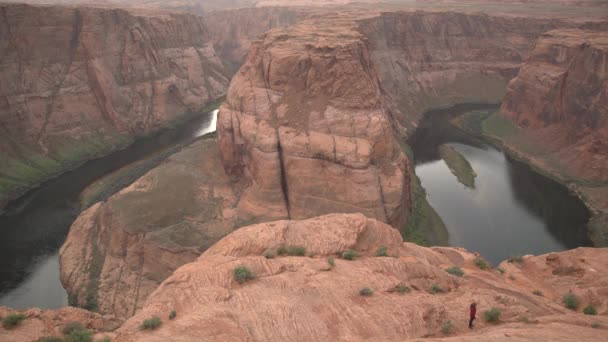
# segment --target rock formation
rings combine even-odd
[[[238,198],[230,180],[224,172],[215,142],[210,139],[202,139],[169,158],[166,162],[149,173],[105,202],[96,204],[81,214],[71,228],[66,241],[61,250],[61,271],[62,281],[70,296],[70,304],[125,318],[133,315],[150,293],[179,266],[194,260],[207,248],[230,232],[238,224],[234,208]]]
[[[500,111],[501,115],[517,125],[512,128],[515,133],[509,135],[493,132],[507,147],[533,164],[553,175],[579,193],[594,214],[590,227],[591,238],[596,246],[608,246],[608,68],[606,61],[608,54],[608,30],[596,31],[570,29],[550,31],[541,36],[516,78],[511,81]]]
[[[204,19],[189,14],[164,14],[140,10],[104,9],[73,7],[45,7],[13,4],[0,6],[0,80],[0,151],[0,205],[42,181],[88,160],[125,146],[138,137],[152,133],[204,108],[208,103],[224,95],[228,82],[222,62],[217,58]]]
[[[366,43],[360,33],[354,30],[352,19],[335,15],[319,20],[305,21],[286,29],[269,32],[252,45],[246,62],[233,79],[218,120],[218,142],[225,167],[229,173],[246,180],[247,184],[237,209],[238,215],[245,220],[264,221],[283,218],[299,219],[335,212],[360,212],[400,228],[405,221],[408,209],[409,185],[409,164],[394,137],[388,116],[382,105],[382,92]]]
[[[205,252],[197,261],[180,268],[152,294],[141,311],[118,330],[115,341],[162,341],[166,340],[193,341],[353,341],[368,340],[399,341],[427,337],[442,337],[441,327],[450,321],[451,328],[447,335],[458,335],[457,340],[471,341],[506,340],[515,335],[518,341],[535,341],[540,338],[555,341],[569,341],[574,336],[581,340],[598,341],[605,337],[608,321],[605,315],[589,316],[563,308],[562,295],[571,291],[581,299],[579,310],[591,302],[601,314],[607,311],[608,250],[583,248],[561,253],[524,258],[521,263],[503,264],[504,274],[490,268],[483,271],[474,264],[475,255],[459,248],[427,248],[403,242],[398,231],[387,225],[359,214],[333,214],[303,221],[279,221],[242,228],[226,237]],[[262,255],[283,246],[300,246],[306,249],[306,256],[279,256],[269,259]],[[152,332],[140,331],[141,321],[153,316],[163,317],[163,326]],[[234,269],[243,265],[255,274],[255,279],[240,284],[235,280]],[[468,305],[473,301],[478,302],[478,321],[473,332],[467,326]],[[501,309],[500,323],[496,326],[483,320],[483,312],[492,307]],[[339,259],[337,255],[346,250],[355,250],[360,256],[354,260]],[[464,272],[463,278],[448,274],[444,269],[458,265]],[[360,290],[366,286],[374,292],[369,296],[360,296]],[[385,247],[388,256],[374,256],[379,247]],[[164,319],[174,309],[177,315],[174,320]],[[335,267],[328,263],[328,257],[335,257]],[[542,296],[533,294],[534,289],[542,292]],[[598,323],[600,328],[591,328],[592,323]]]

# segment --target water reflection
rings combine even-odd
[[[145,158],[171,146],[190,141],[197,137],[215,131],[218,110],[197,117],[174,128],[166,130],[152,137],[140,140],[126,149],[97,160],[91,161],[77,169],[47,183],[7,206],[6,211],[0,218],[0,306],[10,306],[16,308],[36,307],[50,309],[65,306],[67,302],[67,295],[60,282],[59,277],[58,251],[64,241],[70,226],[80,212],[79,195],[85,187],[101,177],[129,164]]]
[[[480,253],[495,265],[511,255],[543,253],[590,245],[586,232],[586,224],[590,215],[580,200],[570,194],[566,188],[531,171],[526,165],[513,161],[500,151],[449,125],[448,117],[462,113],[467,107],[456,110],[436,111],[427,116],[410,142],[416,159],[416,172],[427,191],[429,201],[444,221],[450,234],[450,245],[463,247]],[[470,189],[459,183],[438,154],[438,148],[443,143],[453,147],[467,159],[477,174],[475,189]]]

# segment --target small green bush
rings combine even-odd
[[[509,275],[508,278],[513,281],[516,279],[513,275]]]
[[[267,259],[271,259],[275,258],[275,252],[271,249],[266,249],[263,253],[262,255]]]
[[[359,294],[362,296],[372,296],[374,292],[371,288],[365,287],[359,291]]]
[[[484,312],[484,317],[487,322],[495,323],[498,322],[501,314],[501,312],[498,308],[494,307],[491,308],[491,309]]]
[[[306,248],[302,246],[280,246],[277,250],[277,254],[282,256],[286,255],[293,256],[305,256],[306,254]]]
[[[92,342],[93,340],[93,332],[89,330],[84,329],[81,329],[77,330],[72,330],[69,334],[65,335],[65,342]]]
[[[532,293],[537,296],[543,296],[543,293],[539,290],[534,290]]]
[[[484,270],[488,268],[488,266],[486,262],[481,258],[478,257],[474,259],[474,261],[475,265],[479,267],[480,269]]]
[[[378,248],[375,255],[377,256],[375,257],[388,257],[388,250],[386,246],[382,246]]]
[[[434,294],[441,293],[445,292],[445,291],[441,286],[437,284],[433,284],[430,289],[430,293]]]
[[[111,342],[111,339],[109,337],[105,337],[101,339],[96,341],[97,342]]]
[[[74,321],[73,322],[69,322],[63,326],[62,332],[64,335],[68,335],[72,332],[78,330],[85,330],[85,328],[80,322]]]
[[[509,256],[507,260],[508,263],[520,263],[520,264],[524,262],[523,256],[517,255],[519,256]]]
[[[572,310],[576,310],[578,307],[580,302],[578,297],[574,294],[572,293],[568,293],[563,296],[563,302],[565,307]]]
[[[600,324],[597,322],[595,322],[591,324],[591,327],[596,329],[599,328],[600,328]]]
[[[452,324],[450,320],[446,320],[448,321],[443,321],[441,325],[441,332],[445,335],[447,335],[451,333],[452,331]]]
[[[25,315],[21,314],[16,314],[12,313],[14,314],[10,314],[3,319],[2,323],[3,327],[7,329],[11,329],[21,324],[21,323],[26,317]]]
[[[498,267],[495,268],[499,273],[504,274],[505,272],[505,270],[500,267]]]
[[[239,266],[234,269],[234,276],[236,281],[240,284],[242,284],[250,280],[253,280],[255,277],[254,273],[251,271],[245,266]]]
[[[589,304],[583,309],[583,313],[586,315],[597,315],[597,311],[595,307],[593,305]]]
[[[37,342],[64,342],[64,339],[60,337],[54,336],[46,336],[38,339]]]
[[[529,322],[529,318],[526,316],[521,316],[519,319],[520,322],[528,324]]]
[[[457,266],[453,266],[445,270],[448,273],[456,276],[461,277],[464,275],[464,271],[459,267]]]
[[[355,251],[351,250],[347,250],[343,252],[342,251],[341,256],[342,258],[348,260],[354,260],[358,257],[358,253]]]
[[[329,257],[327,261],[329,265],[331,268],[335,267],[335,261],[333,257]]]
[[[162,325],[162,321],[159,317],[155,316],[151,318],[144,320],[141,326],[142,331],[143,330],[152,330],[156,329]]]
[[[396,292],[402,294],[408,293],[411,292],[411,288],[407,286],[402,284],[398,284],[393,288],[388,290],[388,292]]]
[[[169,317],[168,315],[169,320],[172,320],[176,318],[176,311],[174,310],[170,312]]]

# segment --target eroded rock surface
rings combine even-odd
[[[55,310],[49,310],[31,309],[19,311],[4,307],[0,307],[0,320],[12,314],[21,314],[25,316],[23,320],[18,326],[8,329],[0,324],[0,340],[6,342],[26,342],[37,341],[40,337],[63,336],[63,329],[68,323],[78,322],[86,329],[90,330],[95,333],[97,338],[110,337],[115,336],[112,332],[120,326],[121,321],[112,316],[104,316],[85,310],[71,307],[67,307]]]
[[[302,221],[279,221],[242,228],[226,237],[205,252],[197,261],[180,268],[152,294],[141,311],[118,330],[116,341],[163,341],[168,339],[182,341],[355,341],[368,340],[399,341],[425,337],[442,337],[441,324],[449,320],[452,324],[451,334],[455,340],[507,340],[514,336],[519,341],[534,341],[541,337],[546,340],[567,341],[576,336],[582,340],[601,341],[606,335],[606,319],[608,284],[606,259],[608,250],[583,248],[561,253],[524,258],[521,264],[503,264],[504,274],[492,269],[481,270],[474,263],[475,255],[460,248],[427,248],[403,242],[398,231],[387,225],[359,214],[333,214]],[[591,302],[598,310],[599,316],[588,316],[562,307],[561,296],[569,291],[581,296],[580,309]],[[306,248],[306,256],[279,256],[270,260],[261,255],[268,250],[275,250],[281,246],[301,246]],[[165,317],[174,309],[178,318],[164,321],[160,328],[152,332],[142,332],[138,327],[144,319],[154,316]],[[233,272],[237,266],[245,266],[255,273],[255,279],[241,284],[235,281]],[[499,326],[484,322],[483,311],[495,306],[502,311]],[[478,302],[478,320],[474,331],[468,329],[468,306],[473,301]],[[335,255],[348,249],[357,251],[360,255],[355,261],[340,259]],[[452,266],[460,266],[466,275],[461,278],[449,274],[443,270]],[[365,297],[358,293],[364,286],[373,289],[373,295]],[[380,246],[386,246],[388,257],[374,256]],[[433,285],[439,286],[444,292],[431,294]],[[401,294],[395,290],[398,285],[409,287]],[[330,267],[328,257],[335,257],[335,267]],[[564,267],[572,268],[574,272],[557,272]],[[544,296],[533,295],[533,290],[541,290]],[[592,323],[598,323],[600,328],[591,328]],[[525,316],[529,323],[521,322]]]
[[[125,146],[136,138],[156,131],[203,109],[206,105],[224,95],[228,83],[222,62],[216,56],[206,24],[202,18],[187,14],[165,14],[141,10],[105,9],[47,6],[0,5],[0,80],[0,151],[0,205],[49,177],[65,171],[85,161]]]
[[[105,202],[96,204],[81,214],[72,227],[60,254],[62,282],[70,295],[70,303],[114,315],[123,319],[133,315],[150,293],[179,266],[194,260],[207,248],[230,232],[237,223],[234,207],[238,198],[221,164],[216,143],[211,139],[203,139],[192,144]]]

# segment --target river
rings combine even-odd
[[[534,172],[525,164],[515,161],[500,150],[451,125],[450,119],[467,111],[473,107],[462,106],[458,108],[428,112],[410,141],[415,157],[415,171],[427,193],[427,199],[445,223],[449,234],[449,245],[462,247],[480,254],[495,265],[511,256],[530,254],[540,254],[591,245],[587,235],[587,225],[590,215],[584,204],[563,186]],[[438,148],[443,144],[450,146],[466,158],[477,175],[474,188],[469,188],[460,183],[439,155]]]
[[[218,111],[216,110],[196,117],[173,128],[165,130],[153,136],[141,139],[125,149],[102,158],[90,161],[76,169],[48,182],[7,206],[6,211],[0,218],[0,306],[8,306],[19,309],[34,307],[50,309],[66,306],[68,302],[67,295],[59,280],[59,250],[65,239],[71,225],[81,211],[79,197],[81,193],[89,184],[114,171],[154,155],[168,148],[192,141],[198,137],[215,131]]]

